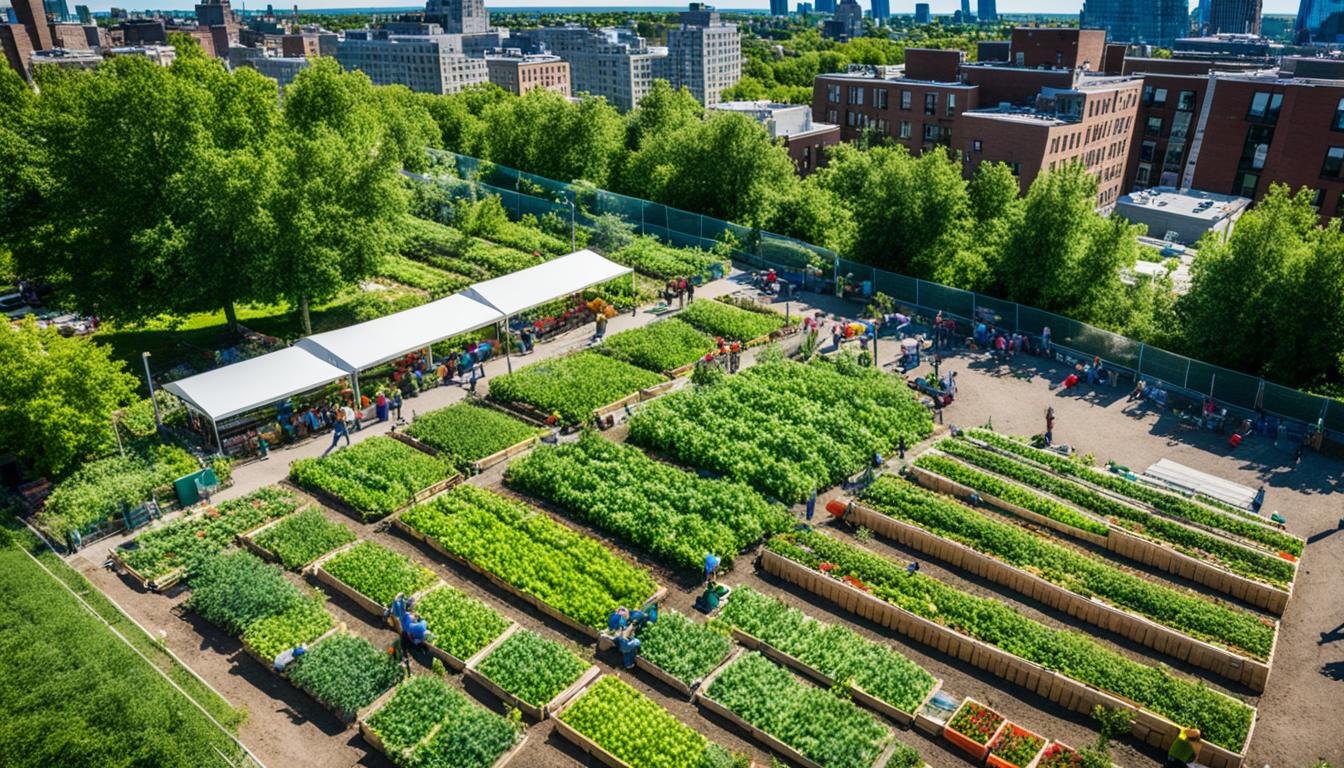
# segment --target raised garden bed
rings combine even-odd
[[[491,582],[561,622],[596,639],[614,605],[642,605],[665,594],[646,570],[636,567],[596,541],[556,521],[534,508],[471,485],[462,485],[428,503],[402,513],[395,521],[395,526],[444,555],[486,576]]]
[[[493,641],[465,666],[466,678],[487,689],[503,702],[535,720],[543,720],[599,675],[599,670],[564,647],[529,630],[524,630],[514,625]]]
[[[470,402],[462,402],[417,416],[414,422],[400,432],[393,433],[393,437],[400,439],[410,438],[417,446],[422,445],[437,452],[452,462],[458,471],[467,474],[478,472],[535,444],[543,430],[496,409]]]
[[[336,508],[349,511],[364,521],[379,519],[432,496],[460,480],[447,460],[424,453],[396,440],[383,436],[376,436],[317,459],[301,459],[291,464],[290,477],[298,484],[318,495]]]
[[[352,542],[358,537],[345,525],[329,521],[318,508],[310,508],[269,523],[248,533],[239,534],[238,541],[244,546],[265,559],[275,561],[292,570],[301,570],[328,552]]]
[[[716,348],[713,339],[690,325],[675,318],[670,318],[618,333],[606,339],[598,349],[602,353],[649,371],[666,372],[694,363]]]
[[[730,638],[710,627],[669,609],[659,612],[658,620],[645,626],[638,635],[641,645],[635,663],[637,667],[689,699],[701,682],[731,654],[734,647]],[[615,647],[615,641],[604,633],[599,640],[599,648],[605,651]]]
[[[286,670],[286,676],[294,686],[307,693],[344,722],[354,722],[360,713],[400,680],[403,672],[395,657],[361,637],[338,632],[326,637],[309,649]]]
[[[526,742],[526,736],[514,723],[477,705],[464,694],[437,677],[415,674],[384,694],[368,708],[369,714],[359,719],[360,735],[400,768],[451,764],[455,768],[502,768],[520,752]]]
[[[675,316],[710,336],[745,342],[766,338],[786,325],[786,316],[762,307],[749,309],[725,301],[702,300],[693,302]]]
[[[489,606],[444,583],[440,582],[415,596],[415,610],[425,622],[434,639],[424,644],[430,653],[442,660],[449,669],[459,672],[493,642],[516,625]],[[396,617],[389,617],[389,623],[396,625]]]
[[[315,563],[312,570],[315,578],[345,596],[368,612],[380,616],[400,592],[410,596],[435,584],[439,580],[433,572],[402,555],[372,541],[358,541],[345,546],[323,557]]]
[[[633,394],[637,399],[639,390],[655,385],[666,380],[663,376],[591,350],[587,350],[568,356],[534,363],[509,374],[494,378],[490,384],[490,398],[505,403],[517,402],[530,406],[543,415],[558,414],[562,423],[571,424],[588,421],[595,410]]]
[[[990,745],[1008,724],[1006,718],[984,705],[968,697],[949,720],[943,731],[943,737],[977,761],[983,761],[990,752]]]
[[[1046,739],[1011,722],[1007,722],[991,744],[987,764],[993,768],[1027,768],[1034,765],[1044,752],[1046,745]]]

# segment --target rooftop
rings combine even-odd
[[[1248,198],[1190,189],[1180,190],[1173,187],[1155,187],[1121,196],[1118,203],[1122,205],[1160,209],[1167,214],[1189,217],[1213,223],[1232,215],[1247,207],[1251,202]]]
[[[965,116],[1042,125],[1049,126],[1068,125],[1077,121],[1065,119],[1052,112],[1039,111],[1034,108],[1002,104],[995,107],[967,110],[961,114]]]

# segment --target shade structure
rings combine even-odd
[[[347,372],[297,347],[283,349],[166,384],[164,388],[181,398],[197,410],[216,421],[246,412],[322,386],[347,376]]]
[[[631,273],[631,268],[617,264],[590,250],[584,249],[535,266],[475,284],[461,294],[487,305],[509,317],[585,289]]]
[[[428,347],[434,343],[491,325],[505,319],[501,312],[462,294],[456,294],[423,305],[348,327],[303,338],[295,344],[317,357],[347,372],[353,373]]]

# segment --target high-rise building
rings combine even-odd
[[[834,23],[828,27],[834,31],[831,36],[846,39],[855,39],[863,35],[863,10],[856,0],[841,0],[834,14]]]
[[[80,23],[85,25],[94,23],[91,11],[87,5],[76,5],[76,14]]]
[[[52,39],[46,15],[46,10],[42,0],[11,0],[14,11],[18,18],[18,22],[24,27],[29,42],[33,50],[44,50],[52,48]]]
[[[1209,16],[1206,34],[1215,34],[1222,33],[1260,35],[1262,0],[1207,0],[1209,4]]]
[[[780,17],[781,16],[789,16],[788,5],[788,0],[770,0],[770,12],[772,16]]]
[[[890,16],[890,5],[889,0],[872,0],[871,14],[875,22],[884,23]]]
[[[735,85],[741,78],[741,56],[740,35],[736,24],[722,22],[717,11],[703,3],[691,3],[688,10],[680,14],[680,25],[667,31],[669,78],[674,87],[686,87],[703,105],[708,106],[718,103],[722,91]]]
[[[195,11],[198,25],[202,27],[208,27],[232,24],[234,20],[229,0],[206,0],[206,2],[195,5]]]
[[[43,7],[50,21],[60,22],[70,20],[70,14],[66,0],[43,0]]]
[[[1294,36],[1298,43],[1331,42],[1344,38],[1344,0],[1300,0],[1299,9],[1294,21]]]
[[[337,46],[336,58],[346,70],[361,70],[377,85],[402,84],[414,91],[439,94],[456,93],[468,86],[488,82],[488,72],[485,60],[462,55],[460,37],[453,35],[394,35],[384,30],[348,30]]]
[[[550,51],[569,64],[571,88],[575,95],[585,93],[603,97],[619,110],[626,111],[635,107],[652,86],[654,80],[659,78],[671,80],[668,49],[648,46],[646,41],[628,28],[611,28],[592,30],[578,24],[516,31],[518,39],[527,42],[530,51]]]
[[[998,20],[996,5],[996,0],[977,0],[977,13],[978,19],[982,22],[994,22]]]
[[[439,24],[447,34],[473,34],[486,32],[489,26],[489,17],[483,0],[429,0],[426,9],[425,22]]]
[[[931,9],[929,3],[916,3],[914,16],[916,24],[929,24],[932,20]]]
[[[970,0],[961,0],[960,9],[963,23],[968,23],[972,21],[973,17],[972,12],[971,14]]]
[[[836,9],[836,0],[816,0],[815,7],[815,11],[819,14],[833,14]]]
[[[1110,39],[1117,42],[1147,44],[1169,47],[1176,38],[1187,36],[1190,25],[1189,0],[1084,0],[1080,22],[1082,27],[1104,29]]]

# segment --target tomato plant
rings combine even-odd
[[[376,436],[320,458],[299,459],[291,465],[291,477],[302,486],[328,492],[346,503],[367,521],[385,516],[411,501],[416,493],[450,476],[452,468],[447,459],[432,456],[389,437]]]
[[[715,348],[714,342],[708,336],[676,318],[672,318],[618,333],[605,340],[598,351],[650,371],[661,372],[671,370],[696,361]]]
[[[994,741],[990,746],[991,752],[1000,759],[1020,768],[1024,768],[1030,764],[1041,751],[1045,743],[1044,739],[1010,724]]]
[[[456,404],[420,415],[404,430],[407,434],[440,451],[451,460],[459,471],[465,473],[470,471],[474,462],[519,443],[544,431],[493,408],[466,402]]]
[[[362,541],[353,547],[334,556],[320,566],[334,577],[383,606],[389,605],[399,592],[409,595],[431,586],[437,579],[436,575],[427,568],[414,562],[407,557],[372,541]]]
[[[541,707],[577,681],[589,664],[563,645],[547,639],[529,630],[520,630],[512,634],[497,646],[476,665],[476,670],[507,692],[534,706]]]
[[[289,677],[292,682],[322,702],[342,712],[352,713],[372,702],[401,678],[402,670],[395,657],[361,637],[345,634],[334,634],[306,651],[288,670]]]
[[[285,567],[298,570],[325,554],[355,540],[357,536],[345,525],[329,521],[319,509],[311,508],[280,521],[255,536],[252,541],[277,557]]]
[[[415,603],[415,611],[419,613],[434,636],[434,646],[462,660],[466,660],[494,640],[508,627],[510,622],[489,606],[447,585],[443,585],[426,593]]]
[[[618,400],[639,390],[653,386],[666,380],[661,374],[647,371],[625,362],[589,349],[569,356],[538,362],[491,380],[489,396],[499,402],[520,402],[534,407],[544,413],[559,413],[566,423],[588,422],[594,410]]]
[[[703,768],[731,765],[731,757],[720,747],[710,742],[699,732],[685,725],[656,703],[617,677],[608,675],[599,679],[559,715],[560,719],[632,768]]]
[[[958,710],[947,726],[954,731],[967,737],[976,743],[983,745],[988,744],[1005,719],[997,713],[975,702],[967,700]]]

